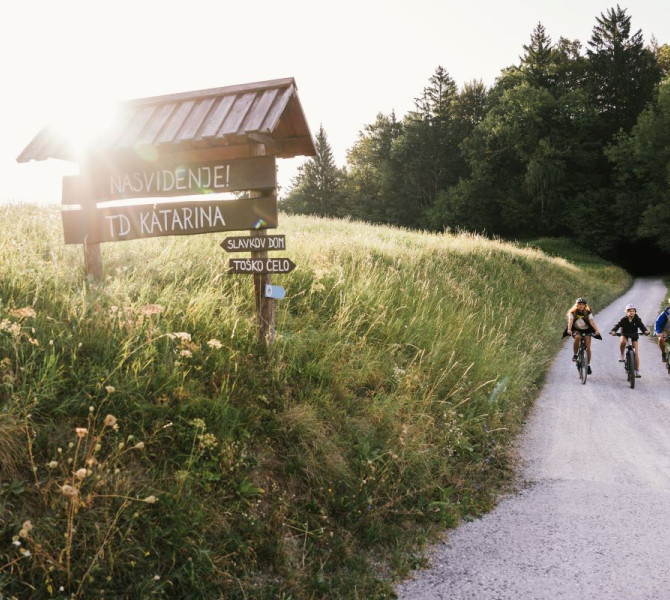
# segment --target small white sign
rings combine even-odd
[[[271,298],[279,300],[284,298],[286,293],[284,288],[280,286],[276,286],[267,284],[265,286],[265,292],[264,296],[267,298]]]

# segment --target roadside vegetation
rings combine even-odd
[[[597,311],[631,285],[627,273],[558,239],[516,245],[467,234],[430,234],[346,221],[282,215],[288,255],[299,267],[291,274],[274,278],[288,293],[277,305],[277,341],[269,351],[257,342],[251,278],[225,274],[227,256],[218,245],[224,235],[159,238],[103,246],[104,280],[98,284],[82,279],[82,247],[64,247],[58,210],[28,206],[0,207],[4,231],[0,244],[0,598],[227,598],[231,599],[392,598],[393,579],[422,564],[422,545],[461,520],[489,510],[512,475],[512,443],[560,346],[565,313],[577,295],[586,295]]]

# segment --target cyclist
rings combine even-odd
[[[655,322],[655,335],[658,336],[658,340],[663,362],[667,361],[665,354],[666,345],[670,339],[670,297],[668,300],[668,307],[660,313]]]
[[[639,369],[640,362],[639,358],[638,341],[638,330],[642,331],[644,335],[649,335],[650,332],[637,314],[635,304],[627,304],[625,308],[627,314],[611,329],[610,334],[614,336],[620,328],[621,332],[620,352],[621,356],[619,362],[625,362],[624,354],[626,343],[626,337],[630,338],[635,352],[635,376],[639,378],[641,375]]]
[[[564,336],[571,335],[574,337],[573,351],[573,362],[577,362],[577,354],[580,341],[576,334],[582,332],[593,334],[600,339],[600,333],[592,315],[592,311],[587,302],[586,298],[578,297],[571,309],[567,312],[568,321]],[[587,336],[585,339],[589,364],[587,370],[587,374],[592,374],[592,370],[590,366],[591,358],[591,337]]]

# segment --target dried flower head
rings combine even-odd
[[[51,469],[56,469],[58,466],[58,462],[54,461],[50,461],[47,465],[48,468]]]
[[[152,504],[157,502],[157,498],[153,495],[151,495],[147,497],[143,500],[146,503]]]
[[[107,427],[114,427],[117,423],[117,419],[113,415],[109,414],[105,417],[104,421],[104,425]]]
[[[115,392],[116,391],[114,386],[108,385],[109,386],[105,386],[105,389],[108,394],[111,394]]]
[[[223,348],[222,347],[222,343],[217,339],[213,338],[208,341],[207,344],[210,348],[217,349]]]
[[[140,307],[140,313],[146,316],[149,316],[162,313],[164,311],[164,307],[160,305],[156,304],[148,304]]]
[[[185,332],[176,332],[171,335],[175,338],[177,338],[183,342],[191,342],[191,336],[189,333]]]
[[[83,428],[79,427],[74,430],[79,438],[83,438],[87,435],[88,431],[86,428]]]
[[[202,429],[204,431],[206,428],[206,424],[203,418],[195,418],[190,421],[191,425],[198,429]]]
[[[32,318],[36,317],[36,313],[34,309],[30,307],[22,307],[24,308],[17,309],[10,311],[10,315],[16,318],[22,319],[23,318]]]
[[[30,520],[27,520],[23,523],[22,528],[28,532],[30,532],[33,528],[33,526]]]
[[[77,479],[82,480],[87,476],[87,469],[83,468],[79,468],[75,473],[75,477],[76,475]]]
[[[138,450],[143,450],[145,446],[144,442],[141,441],[136,444],[135,444],[134,448]]]
[[[61,487],[61,492],[65,495],[70,497],[74,497],[78,495],[78,490],[75,488],[67,484],[66,484]]]

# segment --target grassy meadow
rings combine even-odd
[[[461,520],[488,511],[512,475],[513,444],[560,343],[565,314],[576,296],[585,294],[596,311],[625,290],[632,282],[626,273],[557,239],[516,246],[471,235],[429,234],[343,221],[280,216],[288,256],[299,266],[293,273],[273,278],[287,293],[276,305],[277,340],[270,350],[257,343],[252,279],[248,276],[225,274],[228,256],[219,246],[225,234],[151,239],[103,245],[104,281],[85,281],[81,246],[64,246],[58,209],[29,206],[2,206],[0,249],[0,598],[132,598],[229,599],[392,598],[393,579],[422,564],[421,546]]]

